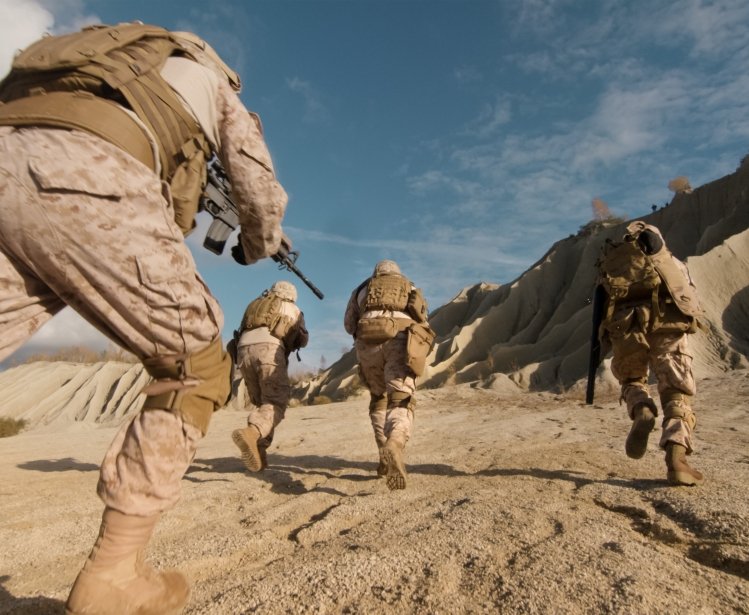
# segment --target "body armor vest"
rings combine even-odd
[[[156,139],[162,179],[170,184],[177,223],[185,235],[193,228],[200,195],[205,183],[206,159],[211,155],[210,147],[198,124],[159,72],[168,57],[178,54],[193,58],[170,32],[158,27],[139,24],[121,24],[117,26],[92,26],[74,34],[43,38],[22,51],[14,60],[10,72],[0,85],[0,125],[64,127],[88,131],[122,148],[152,169],[156,169],[149,140],[137,123],[119,105],[132,110]]]
[[[267,327],[271,335],[282,341],[289,351],[297,349],[290,346],[296,338],[296,320],[283,314],[283,304],[285,300],[275,293],[267,291],[250,303],[245,312],[240,327],[240,332],[256,329],[262,327]]]
[[[635,241],[613,242],[608,240],[604,246],[602,257],[599,262],[599,268],[601,275],[601,282],[612,301],[647,299],[660,287],[661,279],[650,259],[638,246]]]
[[[670,327],[682,330],[680,323],[688,323],[689,327],[685,330],[693,330],[701,313],[696,294],[689,281],[688,276],[665,246],[654,255],[647,255],[639,247],[636,241],[613,242],[609,240],[604,247],[602,256],[598,263],[600,274],[600,282],[608,294],[609,300],[604,321],[610,321],[618,304],[650,304],[650,312],[649,327],[654,330]],[[677,309],[669,311],[668,304],[672,305]]]
[[[409,280],[403,276],[398,274],[382,274],[371,278],[368,283],[366,296],[362,309],[363,311],[378,310],[404,311],[408,304],[409,296],[411,289],[411,284]]]

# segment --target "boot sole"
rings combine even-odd
[[[667,471],[667,479],[670,484],[678,486],[697,486],[704,483],[704,478],[698,478],[687,472],[673,471]]]
[[[396,490],[401,490],[406,488],[406,471],[403,462],[396,453],[386,447],[383,452],[383,456],[388,469],[386,477],[386,484],[391,491]]]
[[[654,416],[650,418],[638,420],[634,422],[626,440],[625,449],[627,456],[634,459],[638,459],[642,458],[647,450],[648,439],[650,434],[654,428],[656,420]]]
[[[244,465],[249,472],[258,472],[262,470],[262,461],[256,442],[254,446],[245,439],[242,433],[242,430],[235,430],[232,434],[232,440],[239,449],[241,453],[241,458]]]

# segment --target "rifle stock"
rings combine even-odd
[[[602,358],[602,345],[600,337],[600,328],[603,318],[604,309],[607,295],[603,286],[598,283],[594,293],[592,307],[592,328],[586,392],[586,404],[591,405],[594,399],[596,374]]]

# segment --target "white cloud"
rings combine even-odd
[[[27,343],[27,347],[36,351],[45,351],[63,347],[83,346],[95,349],[106,349],[110,343],[107,338],[87,322],[72,309],[66,307],[42,327]]]
[[[85,12],[82,0],[0,0],[0,79],[9,71],[15,53],[41,37],[44,33],[61,34],[75,31],[86,25],[100,22],[99,17]]]
[[[296,77],[286,79],[286,86],[293,92],[300,95],[304,101],[305,106],[304,119],[309,122],[315,122],[327,119],[329,114],[325,105],[322,100],[322,96],[315,86],[309,82]]]
[[[38,2],[34,0],[0,0],[0,77],[4,76],[9,70],[15,53],[39,38],[46,31],[50,31],[54,23],[54,16]]]

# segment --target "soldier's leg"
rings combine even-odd
[[[672,484],[697,485],[704,481],[703,475],[687,463],[686,456],[693,452],[693,432],[696,425],[696,417],[692,407],[691,401],[696,393],[696,387],[692,372],[692,357],[689,348],[688,335],[683,333],[653,334],[651,359],[654,371],[658,380],[658,386],[663,412],[662,434],[659,446],[666,451],[667,478]]]
[[[102,463],[98,492],[105,504],[101,535],[69,597],[68,608],[71,613],[105,609],[122,613],[167,613],[175,603],[185,605],[185,581],[180,576],[145,573],[136,554],[146,547],[154,519],[178,501],[180,481],[194,455],[197,442],[207,427],[213,410],[224,402],[228,394],[230,361],[222,351],[219,334],[224,321],[219,306],[195,270],[194,261],[174,220],[170,201],[164,195],[159,177],[118,148],[88,134],[75,131],[37,128],[0,134],[0,167],[11,185],[22,187],[20,199],[8,199],[1,195],[3,251],[115,342],[137,355],[157,381],[149,388],[144,410],[119,432]]]
[[[624,400],[632,424],[625,443],[625,452],[630,458],[640,459],[646,451],[649,435],[653,429],[658,411],[655,402],[649,394],[648,383],[648,361],[649,345],[643,334],[638,331],[612,337],[613,357],[611,367],[621,386],[620,402]]]
[[[287,360],[283,346],[279,343],[259,343],[250,345],[248,352],[252,355],[252,365],[258,388],[259,403],[250,412],[248,418],[248,427],[241,430],[235,430],[231,436],[242,454],[242,459],[248,471],[257,472],[264,468],[264,452],[261,442],[272,436],[277,425],[283,420],[290,396],[290,385],[288,377]]]
[[[388,400],[386,394],[375,395],[370,393],[369,415],[378,449],[379,461],[377,471],[377,476],[385,476],[387,473],[387,466],[383,454],[383,447],[385,446],[387,439],[385,435],[385,425],[386,421]]]
[[[385,375],[387,387],[388,406],[385,433],[388,439],[384,450],[386,462],[388,466],[387,483],[390,490],[402,489],[406,487],[405,447],[411,436],[415,404],[415,377],[407,365],[406,334],[402,333],[385,344]]]
[[[8,357],[65,305],[46,285],[31,274],[21,264],[15,263],[0,249],[0,362]]]
[[[385,361],[384,348],[382,344],[377,345],[365,343],[357,340],[355,345],[359,367],[360,376],[370,393],[369,414],[379,458],[377,471],[378,475],[383,475],[386,471],[383,453],[383,448],[386,442],[385,427],[387,407],[386,384],[384,375]]]

